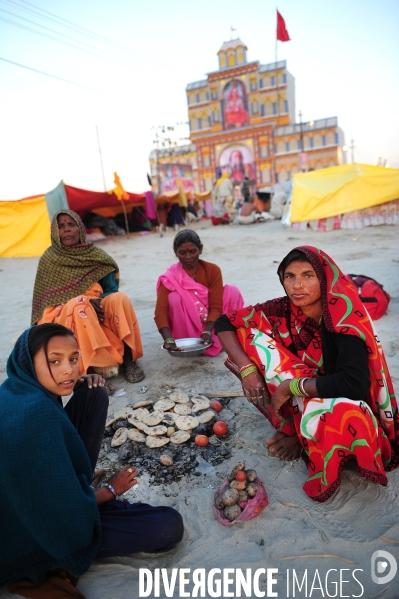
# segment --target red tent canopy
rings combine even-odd
[[[145,194],[135,194],[128,192],[129,198],[130,199],[119,201],[114,193],[89,191],[70,186],[64,184],[65,191],[70,209],[76,212],[82,218],[90,211],[102,208],[107,208],[112,207],[119,208],[122,212],[122,201],[126,207],[130,207],[135,204],[141,203],[141,206],[145,200]]]

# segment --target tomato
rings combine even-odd
[[[247,479],[247,475],[246,475],[245,471],[238,471],[235,478],[237,479],[235,480],[242,482],[246,480]]]
[[[210,408],[216,412],[219,413],[222,409],[223,406],[222,405],[219,401],[215,400],[210,403]]]
[[[198,434],[200,435],[196,435],[195,439],[195,443],[197,446],[204,447],[208,445],[209,443],[209,439],[206,435],[202,435]]]
[[[226,423],[222,421],[217,421],[213,426],[213,431],[216,435],[221,436],[225,435],[228,431],[228,427]]]

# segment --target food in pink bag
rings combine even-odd
[[[255,470],[245,470],[245,463],[239,463],[233,468],[232,472],[221,488],[216,491],[214,498],[214,512],[217,520],[222,524],[226,526],[239,522],[243,522],[251,519],[259,515],[268,504],[267,494],[262,482],[258,477]]]

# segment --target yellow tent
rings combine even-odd
[[[16,201],[0,201],[0,257],[20,257],[39,256],[46,250],[50,243],[50,220],[45,196],[41,195]]]
[[[291,203],[291,222],[311,221],[330,217],[382,204],[399,198],[399,169],[394,169],[362,164],[352,164],[339,166],[293,175],[293,189]]]

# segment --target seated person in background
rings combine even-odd
[[[178,203],[173,203],[168,207],[167,220],[167,226],[172,227],[177,227],[184,224],[184,216],[182,210]]]
[[[4,541],[0,547],[0,586],[12,583],[10,591],[15,594],[38,599],[45,597],[84,597],[72,586],[74,578],[85,573],[94,559],[144,552],[168,551],[181,541],[184,529],[181,515],[175,509],[116,500],[137,483],[135,467],[127,465],[111,476],[101,488],[95,488],[97,479],[105,474],[105,470],[94,471],[102,441],[109,402],[104,387],[105,380],[97,374],[79,378],[79,349],[72,331],[58,324],[43,324],[28,329],[20,336],[7,362],[7,379],[0,387],[0,448],[2,459],[0,482],[2,490],[1,515],[1,530]],[[73,393],[64,409],[61,398]]]
[[[231,217],[229,213],[225,207],[225,198],[219,198],[216,203],[212,208],[212,214],[211,218],[213,225],[228,224],[232,221]]]
[[[198,214],[193,202],[190,200],[188,203],[186,212],[185,217],[186,224],[188,224],[191,222],[195,222],[200,220],[200,218],[199,214]]]
[[[278,186],[275,192],[272,197],[271,202],[270,213],[273,217],[277,219],[281,219],[284,209],[284,207],[287,201],[287,197],[282,187]]]
[[[228,172],[224,172],[220,178],[218,179],[216,184],[218,188],[217,195],[218,202],[223,201],[225,210],[232,218],[236,213],[234,194],[234,185],[232,180],[229,176]]]
[[[249,201],[244,203],[240,209],[238,217],[237,222],[242,225],[247,225],[252,224],[256,222],[263,222],[267,220],[275,220],[268,212],[259,212],[257,208],[254,203]]]
[[[144,379],[144,372],[136,362],[143,354],[139,327],[134,309],[127,295],[118,291],[119,269],[114,260],[103,250],[86,241],[83,223],[77,214],[69,210],[62,210],[54,216],[51,228],[51,245],[41,257],[38,265],[33,296],[32,315],[31,324],[56,323],[69,327],[76,336],[79,345],[81,373],[86,373],[89,367],[106,369],[123,363],[126,380],[134,384]]]
[[[164,348],[173,351],[177,349],[175,338],[197,338],[202,337],[207,344],[213,340],[213,345],[206,350],[205,355],[214,356],[219,354],[222,348],[218,338],[213,335],[214,322],[229,305],[231,310],[235,310],[243,306],[244,302],[241,294],[237,287],[227,285],[223,286],[222,273],[218,266],[200,259],[203,247],[199,237],[194,231],[187,229],[179,232],[174,239],[173,247],[178,263],[172,265],[158,280],[156,289],[157,293],[157,299],[155,313],[155,322],[164,341]]]
[[[244,225],[252,224],[256,222],[256,216],[259,214],[255,205],[248,201],[244,200],[244,203],[240,209],[237,221],[239,224]]]
[[[356,462],[360,475],[372,482],[387,486],[387,472],[399,466],[399,415],[392,382],[382,348],[372,322],[359,298],[357,289],[325,252],[310,246],[301,246],[291,251],[278,266],[278,275],[286,293],[285,297],[277,298],[224,315],[214,325],[224,350],[230,355],[225,365],[240,377],[245,395],[272,424],[277,432],[265,442],[270,452],[281,459],[292,460],[302,455],[308,467],[309,475],[303,487],[309,497],[320,502],[327,500],[339,487],[341,470],[348,461]]]

